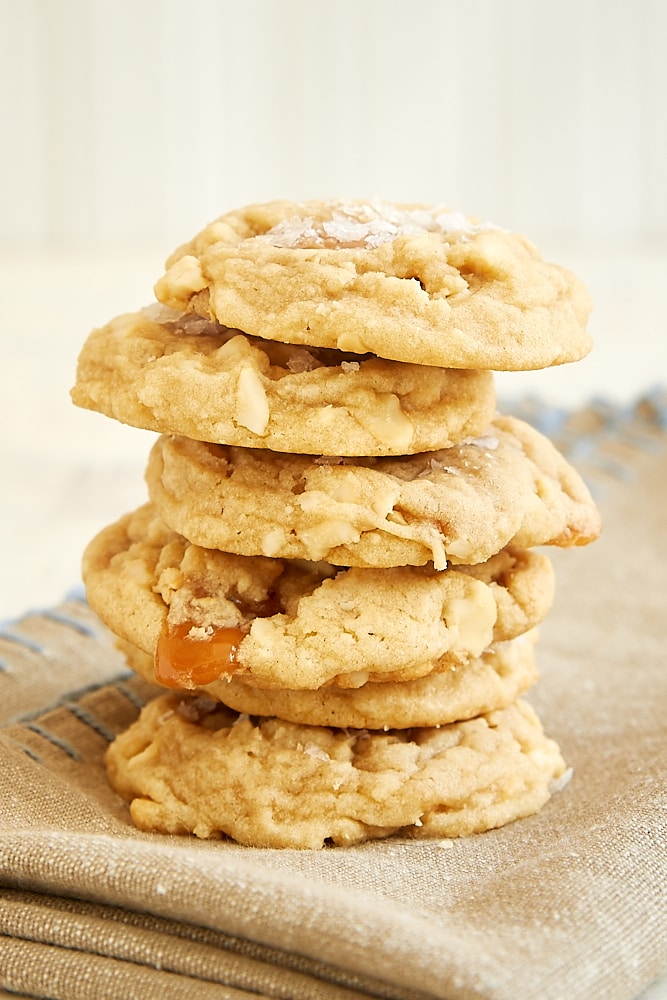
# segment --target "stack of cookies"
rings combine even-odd
[[[589,351],[587,294],[573,274],[544,260],[525,238],[439,207],[331,202],[273,202],[226,214],[173,254],[155,289],[158,302],[93,332],[82,349],[72,396],[76,404],[159,434],[147,462],[148,503],[101,532],[85,549],[84,578],[90,603],[116,636],[133,670],[166,688],[107,751],[108,776],[142,830],[220,837],[262,847],[314,848],[393,835],[445,838],[486,830],[538,811],[569,773],[559,751],[522,695],[536,681],[536,629],[550,609],[555,588],[551,563],[539,547],[586,544],[599,534],[599,514],[578,474],[544,436],[520,420],[496,412],[493,371],[531,369],[578,360]]]

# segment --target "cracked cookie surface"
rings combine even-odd
[[[534,369],[581,359],[592,346],[586,328],[591,302],[581,282],[566,269],[543,260],[533,244],[524,237],[471,219],[440,206],[330,201],[276,202],[250,205],[222,216],[173,253],[154,289],[158,300],[177,309],[193,312],[266,339],[373,354],[384,358],[449,368],[503,370]]]
[[[245,845],[270,848],[318,849],[326,844],[349,845],[398,833],[417,838],[456,837],[488,830],[539,811],[566,768],[557,744],[546,736],[539,720],[529,704],[519,701],[506,709],[447,726],[379,732],[299,725],[272,718],[251,718],[210,702],[168,694],[146,705],[137,721],[111,744],[105,756],[111,786],[130,803],[131,818],[140,829],[172,834],[192,833],[201,838],[227,836]]]
[[[360,568],[340,569],[330,564],[240,556],[196,546],[168,528],[150,503],[100,532],[87,546],[83,561],[83,576],[90,604],[115,634],[156,657],[158,680],[169,685],[193,689],[233,674],[255,686],[315,689],[330,683],[356,688],[370,680],[408,680],[481,655],[493,642],[503,641],[534,627],[548,611],[554,593],[551,564],[537,553],[499,556],[496,565],[436,571],[431,567]]]
[[[146,473],[150,496],[169,525],[199,545],[246,554],[261,554],[283,558],[324,559],[338,565],[374,566],[419,565],[432,561],[439,570],[449,564],[480,564],[511,542],[523,546],[584,544],[599,535],[600,517],[588,490],[576,471],[544,436],[523,421],[498,415],[482,436],[436,452],[404,457],[346,461],[201,444],[187,439],[162,437],[153,446]]]
[[[259,339],[195,316],[156,306],[118,317],[90,334],[80,353],[72,399],[77,404],[130,424],[155,431],[180,434],[191,439],[289,452],[343,455],[382,455],[407,454],[444,447],[482,430],[494,414],[495,396],[490,372],[446,369],[400,363],[323,348],[306,348]]]

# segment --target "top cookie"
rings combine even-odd
[[[528,370],[578,360],[587,354],[592,344],[585,328],[591,305],[586,290],[576,277],[560,266],[544,261],[528,239],[439,206],[331,201],[277,201],[252,205],[223,215],[172,254],[154,292],[167,305],[204,316],[254,336],[296,344],[336,348],[349,352],[440,367],[497,370]]]

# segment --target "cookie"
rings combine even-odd
[[[172,307],[210,318],[254,336],[296,344],[327,347],[401,361],[448,368],[506,370],[535,369],[580,359],[587,354],[592,343],[585,329],[591,305],[585,288],[569,270],[543,260],[535,247],[524,236],[479,223],[441,206],[331,201],[256,203],[221,216],[168,258],[166,271],[154,287],[158,300]]]
[[[130,805],[131,818],[139,829],[169,834],[193,833],[199,838],[229,837],[244,845],[267,848],[318,849],[326,844],[349,845],[398,833],[418,838],[462,836],[494,828],[538,811],[548,800],[553,782],[564,774],[565,765],[556,742],[546,737],[531,706],[520,701],[503,710],[446,726],[384,732],[304,726],[272,718],[252,718],[205,699],[188,699],[169,693],[150,702],[130,729],[116,738],[105,753],[110,784]]]
[[[207,445],[180,438],[159,438],[151,453],[146,474],[150,496],[169,525],[199,545],[245,554],[327,561],[340,565],[379,567],[433,562],[437,570],[452,564],[480,564],[512,541],[522,546],[584,544],[599,535],[600,518],[587,488],[576,471],[543,435],[522,420],[498,415],[482,436],[443,450],[406,457],[342,460]]]
[[[539,623],[532,619],[536,608],[547,611],[552,593],[552,577],[535,558],[526,556],[522,570],[499,561],[496,578],[485,567],[437,572],[432,567],[360,568],[341,569],[330,564],[241,556],[195,546],[166,526],[150,503],[100,532],[87,546],[82,565],[89,603],[114,633],[156,657],[157,680],[172,686],[196,688],[233,674],[256,686],[314,689],[330,683],[356,688],[370,680],[406,680],[425,675],[447,660],[456,664],[478,656],[492,643],[504,640]],[[530,592],[530,604],[520,608],[521,593]],[[531,595],[547,594],[541,602]]]
[[[361,688],[345,689],[332,685],[314,691],[256,688],[235,677],[214,682],[201,690],[203,696],[218,701],[241,713],[275,717],[299,724],[377,730],[436,726],[461,720],[506,707],[538,680],[535,656],[537,631],[534,629],[514,639],[496,644],[477,658],[473,658],[463,665],[448,663],[424,677],[413,681],[365,683]],[[118,644],[130,667],[149,681],[154,681],[154,657],[119,639]]]
[[[492,374],[484,371],[460,371],[400,363],[323,348],[307,349],[251,337],[211,322],[158,306],[119,317],[90,335],[80,353],[72,399],[78,405],[148,430],[179,434],[198,440],[289,452],[342,455],[397,455],[441,448],[482,431],[494,413],[495,403]]]

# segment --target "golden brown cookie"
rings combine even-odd
[[[503,641],[536,625],[535,612],[547,613],[553,590],[551,567],[536,555],[498,561],[496,574],[486,568],[436,572],[432,567],[399,567],[387,569],[340,569],[330,564],[240,556],[196,546],[168,528],[149,504],[98,533],[84,552],[83,573],[90,604],[114,633],[156,657],[158,681],[171,685],[195,689],[227,675],[241,676],[254,686],[314,689],[330,683],[356,688],[370,680],[408,680],[443,668],[444,657],[455,663],[479,656],[493,642]],[[531,593],[528,603],[521,605],[525,592]]]
[[[161,438],[153,448],[146,473],[150,496],[169,525],[199,545],[235,552],[289,558],[324,559],[338,565],[385,566],[432,563],[440,570],[448,564],[479,564],[511,542],[524,546],[584,544],[599,535],[600,517],[587,489],[577,472],[542,434],[518,419],[498,415],[482,436],[444,450],[406,457],[346,461],[207,445],[181,438]]]
[[[495,644],[488,651],[464,664],[445,663],[444,667],[414,681],[369,682],[358,688],[341,688],[333,684],[316,690],[263,689],[254,687],[237,677],[216,681],[200,690],[202,695],[242,713],[274,717],[300,724],[384,730],[436,726],[466,719],[508,706],[537,681],[538,675],[535,658],[536,629],[534,629],[511,640]],[[150,682],[155,680],[153,657],[123,640],[117,642],[130,667]]]
[[[192,312],[265,339],[325,347],[445,368],[513,370],[533,369],[576,360],[588,353],[591,343],[585,328],[591,305],[583,285],[566,269],[544,261],[526,237],[477,222],[441,206],[330,201],[276,202],[248,206],[218,218],[168,259],[166,272],[154,286],[158,300],[177,309]]]
[[[146,705],[137,721],[111,744],[105,758],[111,786],[129,803],[132,820],[140,829],[171,834],[193,833],[200,838],[230,837],[242,844],[268,848],[321,848],[326,844],[349,845],[399,832],[414,837],[456,837],[488,830],[536,812],[548,801],[553,784],[566,770],[557,744],[546,736],[531,706],[519,701],[508,708],[469,720],[441,727],[374,732],[299,725],[272,718],[249,718],[212,701],[167,694]]]
[[[179,434],[198,440],[292,452],[341,455],[391,455],[438,449],[482,431],[494,413],[495,401],[492,374],[482,371],[461,371],[406,364],[320,348],[307,349],[248,336],[194,316],[157,306],[119,317],[90,334],[80,353],[72,396],[74,403],[147,430]]]

